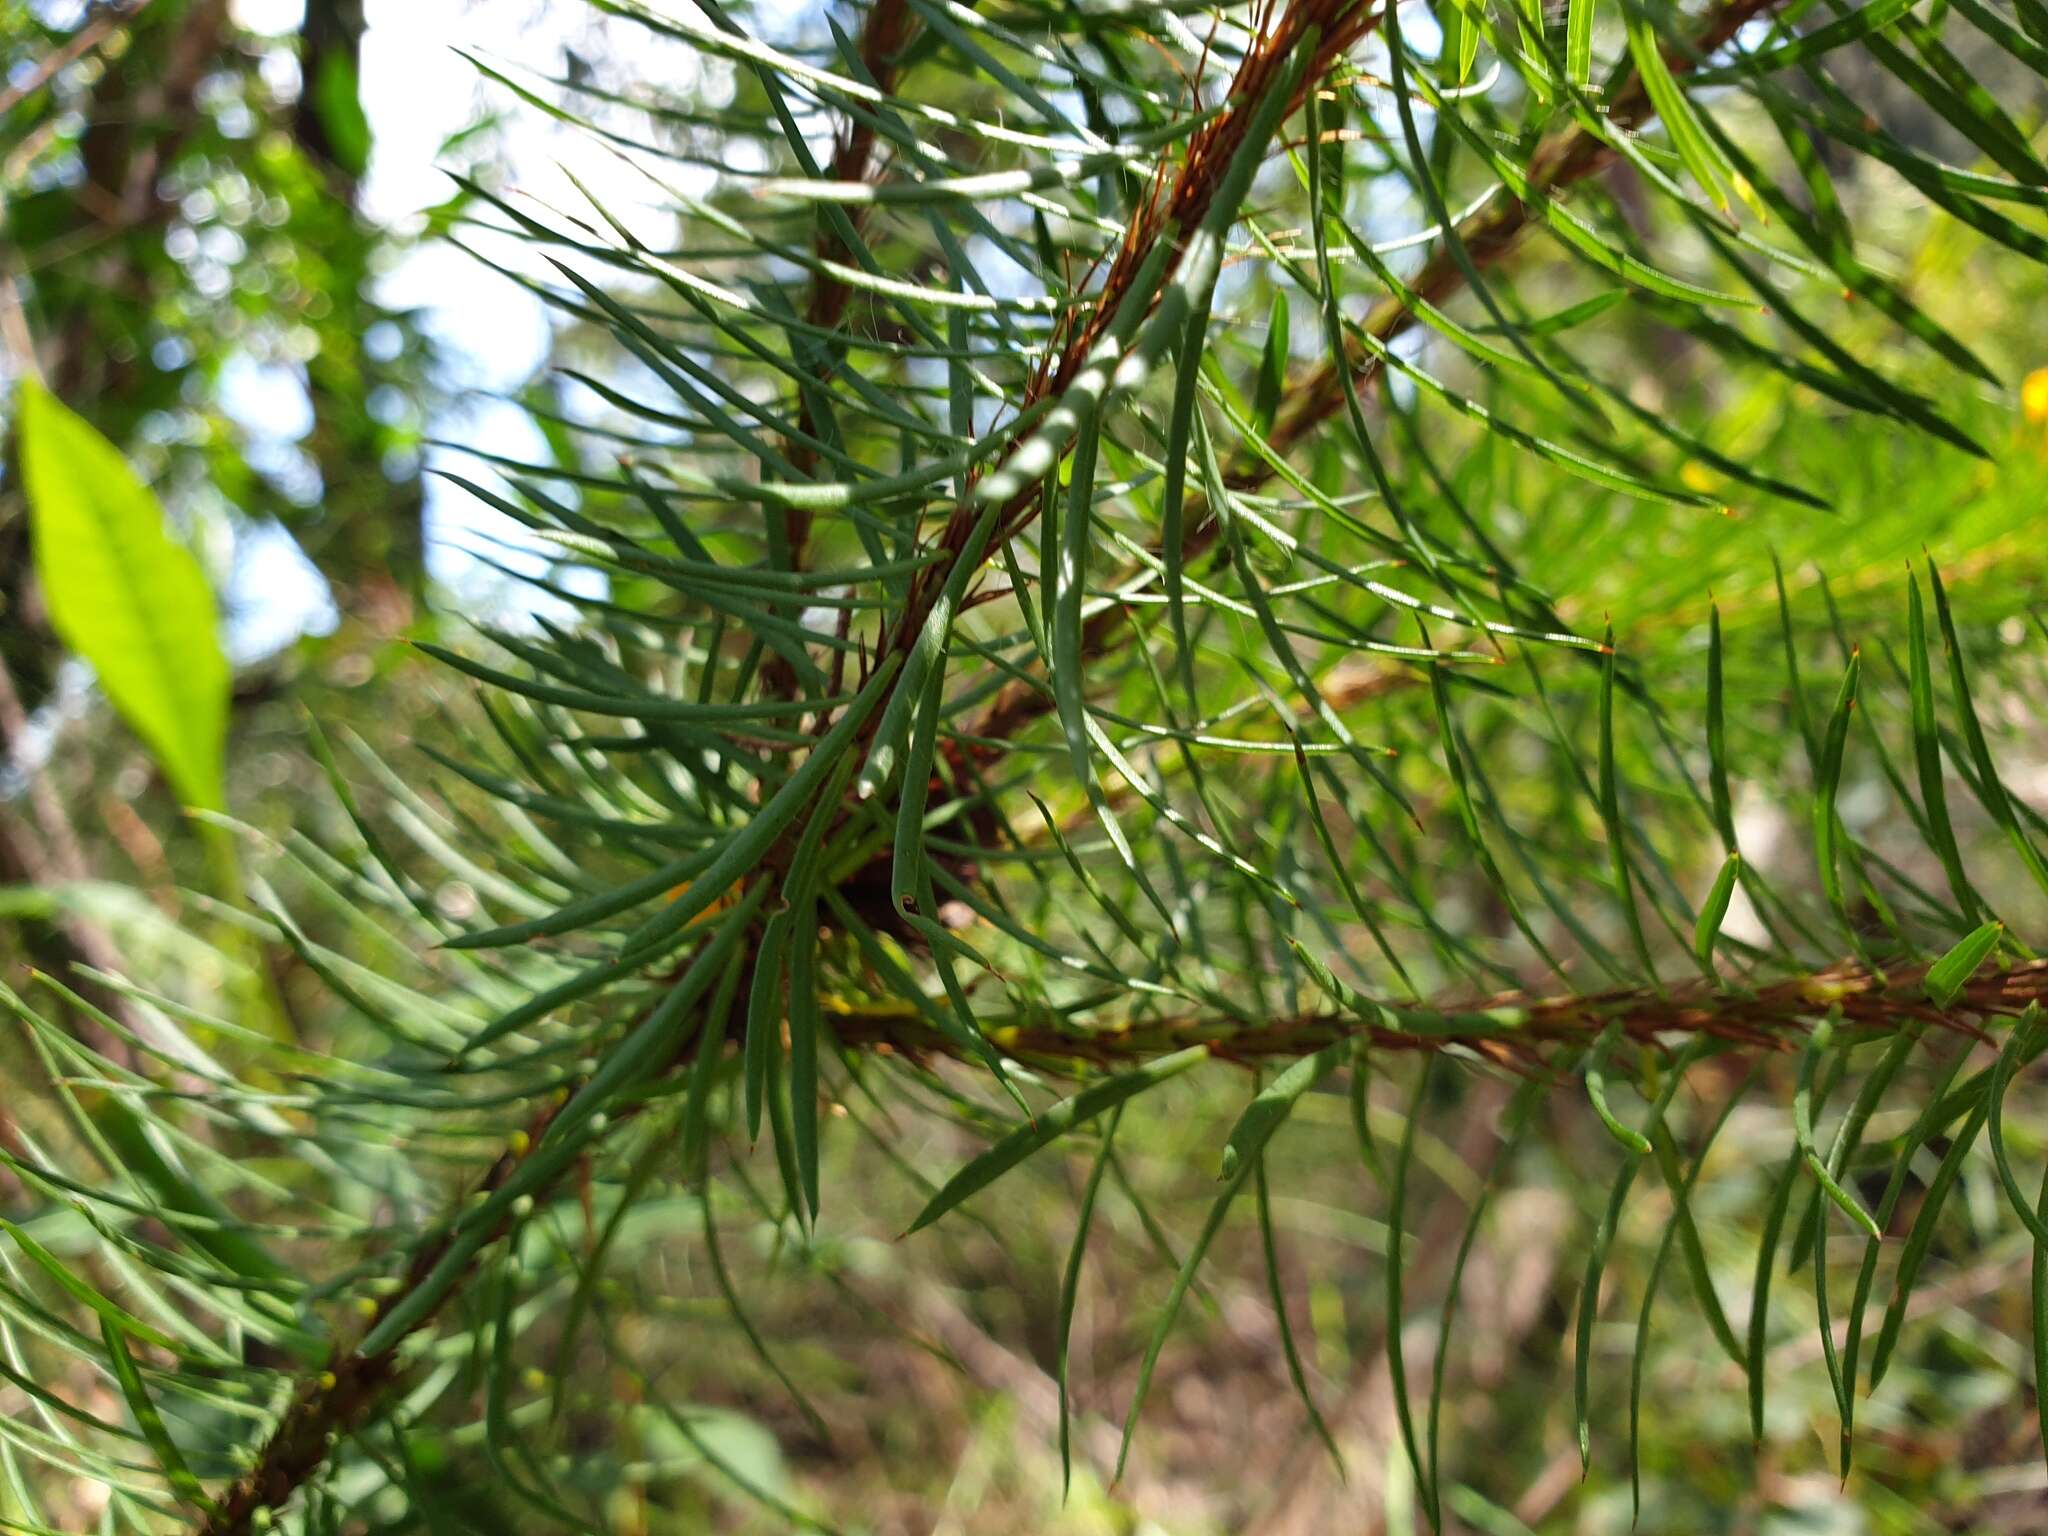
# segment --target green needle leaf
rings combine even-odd
[[[123,1326],[103,1312],[98,1322],[114,1379],[167,1480],[182,1502],[211,1515],[215,1507],[178,1448],[148,1392],[140,1372],[128,1348]]]
[[[1846,902],[1840,868],[1840,824],[1836,808],[1850,722],[1855,705],[1861,653],[1852,653],[1826,728],[1815,765],[1814,842],[1823,890],[1838,918],[1853,940],[1854,928]]]
[[[1566,27],[1566,70],[1569,83],[1578,90],[1585,91],[1591,85],[1592,47],[1596,0],[1569,0]]]
[[[1617,658],[1613,643],[1613,631],[1609,625],[1603,644],[1601,688],[1599,706],[1598,797],[1608,845],[1609,864],[1617,901],[1622,910],[1634,946],[1641,976],[1654,984],[1656,972],[1633,893],[1615,754],[1614,699]]]
[[[1120,1479],[1157,1363],[1195,1275],[1221,1227],[1226,1214],[1270,1139],[1305,1094],[1349,1054],[1349,1041],[1340,1040],[1286,1067],[1247,1107],[1228,1137],[1223,1158],[1224,1188],[1211,1205],[1207,1219],[1183,1261],[1150,1338],[1125,1419],[1115,1474]]]
[[[1255,1202],[1270,1305],[1273,1309],[1284,1358],[1294,1391],[1302,1403],[1311,1427],[1341,1474],[1345,1462],[1310,1390],[1287,1311],[1287,1298],[1280,1271],[1277,1243],[1274,1230],[1264,1154],[1254,1160]]]
[[[1069,1397],[1068,1360],[1073,1316],[1077,1302],[1080,1276],[1100,1185],[1111,1164],[1114,1142],[1125,1106],[1121,1102],[1112,1109],[1077,1210],[1075,1231],[1063,1273],[1059,1303],[1055,1374],[1059,1398],[1059,1439],[1061,1458],[1063,1499],[1071,1493],[1071,1407]]]
[[[1610,1135],[1630,1153],[1640,1157],[1652,1150],[1648,1137],[1619,1121],[1609,1106],[1605,1084],[1605,1063],[1610,1052],[1621,1037],[1622,1022],[1618,1018],[1607,1024],[1587,1057],[1584,1073],[1589,1099],[1599,1119]]]
[[[1988,1132],[1999,1178],[2015,1211],[2037,1246],[2048,1243],[2048,1225],[2029,1203],[2020,1188],[2011,1165],[2003,1134],[2003,1101],[2010,1082],[2022,1059],[2031,1054],[2042,1015],[2039,1003],[2031,1003],[2013,1025],[1995,1067],[1987,1092],[1989,1100]]]
[[[1741,855],[1731,851],[1724,860],[1713,885],[1700,909],[1694,931],[1694,953],[1702,970],[1709,982],[1718,982],[1720,978],[1713,961],[1713,952],[1731,903],[1741,869]]]
[[[1826,1194],[1873,1240],[1881,1240],[1882,1232],[1876,1221],[1854,1196],[1839,1184],[1835,1175],[1819,1156],[1814,1144],[1813,1109],[1813,1090],[1815,1069],[1832,1040],[1835,1016],[1831,1013],[1813,1027],[1803,1053],[1798,1084],[1794,1098],[1795,1141],[1802,1158]],[[1824,1262],[1817,1253],[1814,1261],[1819,1265]]]
[[[1928,997],[1938,1008],[1948,1008],[1953,1005],[1965,986],[1995,949],[2004,931],[2003,922],[1992,921],[1983,924],[1959,941],[1928,969],[1923,980],[1923,987]]]
[[[2048,895],[2048,867],[2020,824],[1994,764],[1974,706],[1960,642],[1955,629],[1947,594],[1936,566],[1930,558],[1928,566],[1938,621],[1949,665],[1950,680],[1962,733],[1977,774],[1975,788],[1986,811],[2005,833],[2026,868],[2044,893]]]
[[[1985,1124],[1990,1110],[1989,1083],[1980,1083],[1975,1094],[1976,1104],[1961,1131],[1956,1135],[1936,1168],[1902,1249],[1892,1301],[1888,1307],[1871,1357],[1870,1389],[1874,1392],[1882,1380],[1894,1353],[1909,1300],[1932,1242],[1941,1212],[1960,1175],[1962,1163]]]
[[[172,1339],[132,1315],[84,1281],[19,1225],[0,1216],[0,1227],[32,1262],[65,1293],[92,1312],[105,1324],[157,1347],[182,1355],[184,1349]]]
[[[1253,399],[1252,423],[1261,436],[1269,434],[1275,421],[1286,386],[1290,359],[1289,306],[1285,290],[1275,291],[1269,315],[1266,336]]]
[[[1033,1121],[1016,1129],[957,1171],[926,1204],[906,1230],[906,1235],[919,1231],[1070,1130],[1206,1060],[1210,1054],[1207,1047],[1198,1045],[1160,1058],[1137,1069],[1093,1085],[1039,1113]]]
[[[1968,916],[1981,912],[1982,905],[1965,874],[1951,822],[1941,761],[1936,701],[1929,662],[1924,610],[1917,579],[1908,573],[1908,640],[1911,717],[1916,766],[1927,826],[1951,890],[1961,911]]]

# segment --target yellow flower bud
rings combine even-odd
[[[2048,366],[2030,372],[2022,383],[2021,400],[2024,418],[2031,425],[2048,426]]]

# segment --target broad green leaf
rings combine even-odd
[[[174,791],[188,804],[211,811],[225,809],[224,757],[231,672],[220,644],[216,603],[197,559],[170,535],[163,509],[111,443],[34,381],[20,384],[18,434],[38,574],[53,627],[69,647],[92,665],[111,703],[157,757]]]
[[[320,66],[311,87],[312,101],[328,149],[338,167],[350,176],[359,178],[367,171],[372,145],[372,130],[360,98],[358,74],[350,49],[331,48],[320,51]]]

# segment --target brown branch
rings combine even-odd
[[[1170,230],[1191,234],[1207,214],[1231,163],[1247,139],[1258,108],[1298,48],[1308,43],[1313,55],[1292,91],[1291,112],[1340,57],[1378,25],[1383,13],[1366,9],[1365,0],[1301,0],[1268,26],[1265,5],[1252,42],[1227,91],[1225,109],[1206,120],[1190,138],[1186,156],[1170,188],[1159,188],[1133,212],[1106,277],[1080,322],[1027,387],[1020,411],[1061,396],[1071,386],[1163,236]],[[901,614],[885,632],[864,676],[888,654],[908,655],[962,558],[983,509],[966,496],[948,519],[935,545],[940,558],[914,574]],[[995,538],[979,557],[983,565],[997,556],[997,546],[1027,526],[1035,515],[1044,472],[1020,488],[1000,510]],[[992,462],[975,470],[974,482],[1008,461],[1028,438],[1019,434]],[[793,831],[763,865],[764,878],[779,874],[796,835]],[[855,752],[863,749],[888,712],[876,708],[863,725]],[[871,920],[892,931],[900,926],[892,902],[870,912]],[[1170,280],[1186,248],[1179,242],[1168,254],[1160,283]],[[960,773],[967,767],[958,743],[946,742],[947,761]],[[763,670],[770,688],[779,688],[781,675]],[[888,686],[902,687],[901,672]]]
[[[1191,1015],[1092,1032],[990,1022],[987,1034],[1008,1055],[1059,1075],[1128,1070],[1175,1051],[1203,1045],[1219,1060],[1242,1064],[1302,1056],[1345,1038],[1358,1038],[1377,1051],[1420,1053],[1459,1047],[1517,1070],[1542,1071],[1557,1053],[1588,1045],[1612,1022],[1639,1045],[1655,1049],[1675,1037],[1709,1036],[1736,1049],[1784,1051],[1796,1047],[1814,1020],[1834,1009],[1842,1030],[1877,1036],[1918,1024],[1976,1037],[1982,1020],[2019,1015],[2031,1003],[2048,1004],[2048,960],[2031,960],[1973,977],[1948,1009],[1933,1007],[1924,994],[1925,966],[1897,968],[1881,977],[1854,963],[1787,979],[1750,993],[1719,990],[1701,983],[1550,999],[1506,993],[1443,1011],[1387,1004],[1385,1024],[1333,1012],[1308,1013],[1251,1025],[1215,1016]],[[323,1464],[335,1440],[364,1424],[396,1374],[403,1339],[368,1357],[338,1344],[324,1370],[306,1378],[252,1471],[232,1487],[200,1529],[199,1536],[249,1536],[260,1510],[278,1510]],[[925,1060],[961,1058],[961,1047],[910,1008],[855,1006],[831,1009],[833,1033],[846,1047]],[[427,1280],[451,1241],[452,1222],[415,1252],[399,1285],[365,1312],[364,1336]],[[502,1186],[544,1134],[558,1107],[550,1101],[492,1166],[462,1205],[467,1206]],[[502,1237],[514,1219],[509,1215],[488,1242]]]
[[[1184,237],[1201,225],[1237,153],[1243,148],[1258,108],[1298,48],[1307,42],[1313,54],[1293,89],[1290,113],[1342,55],[1380,23],[1383,12],[1366,9],[1364,0],[1301,0],[1271,25],[1262,5],[1253,40],[1227,90],[1224,110],[1206,120],[1190,139],[1186,156],[1170,188],[1158,189],[1133,212],[1106,277],[1082,320],[1027,387],[1020,411],[1063,395],[1085,368],[1090,355],[1165,233],[1179,231],[1160,278],[1162,286],[1171,279],[1185,251]],[[872,665],[888,654],[908,655],[961,560],[983,510],[972,497],[964,497],[948,519],[937,541],[938,560],[916,572],[897,622],[885,630]],[[995,536],[979,557],[983,565],[997,556],[999,546],[1029,525],[1037,510],[1046,474],[1056,472],[1057,462],[1019,488],[997,515]],[[973,472],[974,483],[1007,462],[1028,438],[1020,434],[991,462]],[[969,774],[968,755],[957,741],[942,744],[956,777]],[[863,725],[856,751],[862,750],[888,713],[877,708]],[[898,915],[890,902],[874,918],[894,930]],[[975,813],[984,837],[989,829],[986,813]],[[778,855],[767,862],[770,872],[781,868]],[[902,687],[901,672],[888,687]]]
[[[1511,1068],[1540,1069],[1557,1053],[1591,1044],[1613,1022],[1638,1045],[1653,1046],[1672,1037],[1708,1036],[1738,1049],[1785,1050],[1799,1042],[1816,1019],[1836,1009],[1841,1030],[1871,1035],[1893,1033],[1914,1024],[1977,1035],[1977,1019],[2018,1016],[2031,1002],[2048,1006],[2048,960],[2028,960],[2004,970],[1983,970],[1945,1010],[1930,1003],[1924,990],[1925,966],[1895,968],[1881,976],[1853,962],[1785,979],[1753,992],[1735,992],[1698,983],[1549,998],[1509,992],[1448,1009],[1382,1003],[1382,1023],[1348,1013],[1318,1011],[1250,1025],[1219,1015],[1190,1014],[1097,1031],[987,1022],[987,1035],[1009,1056],[1062,1075],[1127,1070],[1172,1052],[1200,1045],[1220,1059],[1243,1064],[1298,1058],[1344,1038],[1357,1038],[1377,1051],[1426,1054],[1457,1046]],[[911,1009],[855,1007],[834,1012],[834,1031],[841,1044],[926,1059],[959,1057],[961,1049]]]

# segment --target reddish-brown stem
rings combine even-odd
[[[1327,359],[1285,390],[1287,405],[1267,441],[1283,457],[1344,408],[1344,377]],[[1541,193],[1556,194],[1608,167],[1615,152],[1586,128],[1574,124],[1540,143],[1528,169],[1529,181]],[[1541,219],[1528,204],[1503,195],[1459,227],[1459,238],[1474,266],[1483,269],[1503,261]],[[1046,689],[1015,680],[998,693],[967,733],[981,738],[1006,739],[1046,713],[1051,701]],[[1674,74],[1685,73],[1727,42],[1744,23],[1774,5],[1777,0],[1736,0],[1716,11],[1686,49],[1667,49],[1667,63]],[[1440,244],[1409,283],[1412,291],[1433,305],[1440,305],[1465,283],[1465,271],[1446,245]],[[1616,132],[1635,131],[1654,115],[1641,77],[1632,74],[1613,96],[1606,117]],[[1377,342],[1390,343],[1418,323],[1417,313],[1404,298],[1389,296],[1368,314],[1361,328]],[[1183,563],[1200,557],[1214,542],[1219,527],[1200,497],[1191,495],[1184,515],[1187,534],[1181,550]],[[1099,658],[1127,621],[1127,609],[1112,604],[1094,614],[1083,630],[1084,658]],[[1354,388],[1363,396],[1379,378],[1380,354],[1354,341],[1344,361]],[[1232,489],[1253,489],[1273,473],[1265,459],[1249,459],[1227,475]]]
[[[1150,198],[1133,215],[1102,285],[1081,323],[1074,327],[1053,362],[1033,381],[1020,407],[1027,410],[1046,398],[1057,398],[1070,387],[1166,230],[1193,231],[1207,214],[1228,167],[1245,141],[1256,106],[1297,49],[1313,34],[1314,58],[1295,91],[1297,101],[1335,60],[1378,24],[1379,16],[1357,0],[1306,0],[1288,10],[1271,29],[1261,29],[1226,93],[1226,110],[1205,122],[1190,140],[1185,160],[1164,198]],[[921,571],[884,645],[901,652],[910,650],[963,553],[982,510],[969,499],[954,511],[937,540],[942,559]],[[1008,539],[1033,519],[1043,476],[1018,490],[1003,509],[996,525]],[[1182,253],[1176,247],[1166,264],[1169,278]],[[984,562],[996,556],[993,544],[983,555]],[[1007,462],[1008,451],[994,462]]]
[[[1556,1053],[1589,1045],[1617,1020],[1624,1036],[1644,1046],[1706,1034],[1735,1048],[1787,1049],[1803,1037],[1814,1020],[1835,1009],[1840,1031],[1887,1034],[1917,1023],[1975,1035],[1979,1019],[2016,1016],[2031,1003],[2048,1003],[2048,961],[2035,960],[1977,976],[1947,1009],[1934,1007],[1924,992],[1925,966],[1895,968],[1881,977],[1854,963],[1782,980],[1750,993],[1719,989],[1700,982],[1556,998],[1508,992],[1447,1008],[1384,1006],[1380,1022],[1328,1009],[1249,1024],[1217,1015],[1193,1014],[1144,1021],[1125,1029],[1051,1029],[1036,1024],[1009,1028],[989,1020],[988,1032],[1007,1054],[1042,1069],[1065,1074],[1126,1071],[1174,1051],[1205,1044],[1217,1058],[1246,1064],[1301,1056],[1343,1038],[1358,1038],[1376,1050],[1422,1054],[1457,1046],[1510,1066],[1541,1066]],[[911,1010],[851,1008],[834,1014],[834,1034],[845,1045],[924,1058],[955,1058],[960,1050]]]

